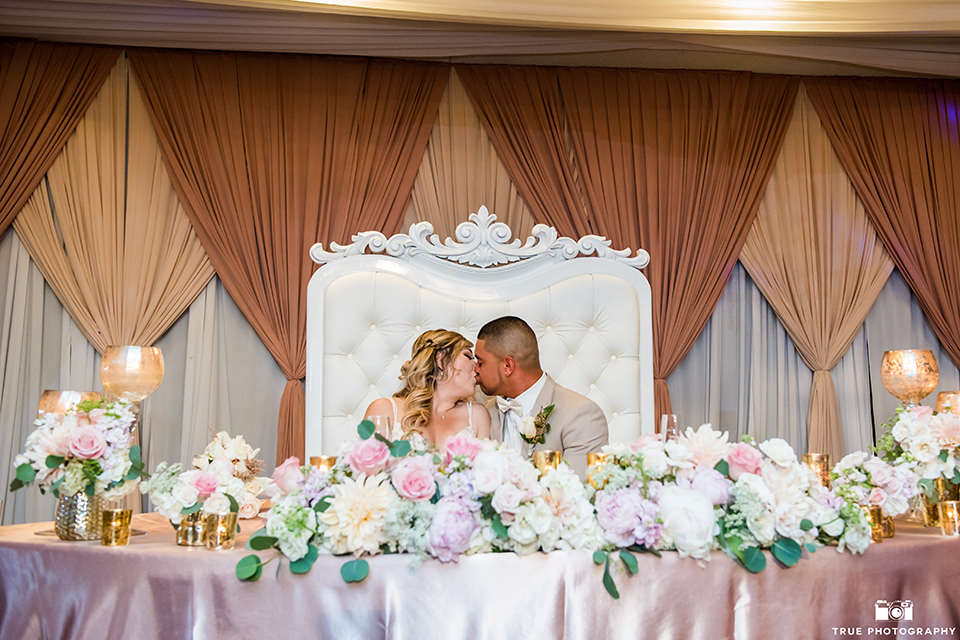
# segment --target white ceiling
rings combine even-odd
[[[830,75],[910,75],[960,78],[960,0],[948,0],[545,0],[349,0],[334,2],[283,0],[0,0],[0,36],[116,45],[377,56],[448,61],[673,68],[720,68],[775,73]]]

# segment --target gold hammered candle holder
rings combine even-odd
[[[607,462],[608,458],[607,454],[599,453],[587,453],[588,472],[588,483],[595,489],[599,489],[597,483],[596,476],[603,471],[603,469]]]
[[[218,514],[210,513],[206,515],[206,524],[205,528],[206,546],[207,550],[230,550],[234,548],[237,529],[237,524],[238,512],[230,512],[225,514]]]
[[[801,456],[802,460],[817,476],[823,486],[829,488],[831,483],[831,462],[829,454],[821,453],[806,453]]]
[[[540,472],[541,477],[547,473],[552,469],[556,469],[562,460],[562,456],[561,452],[552,450],[533,451],[533,463]]]
[[[102,520],[101,533],[101,544],[104,546],[126,546],[129,541],[131,530],[132,509],[105,509],[101,511]]]
[[[890,538],[894,537],[896,529],[895,528],[895,522],[893,516],[883,516],[882,525],[882,532],[883,538]]]
[[[874,543],[882,543],[883,539],[883,518],[882,509],[878,506],[861,506],[867,520],[871,527],[871,536]]]
[[[310,465],[321,471],[328,471],[333,468],[337,460],[337,456],[330,456],[323,455],[319,456],[310,456]]]
[[[54,526],[58,538],[69,541],[96,540],[101,539],[101,511],[103,504],[101,497],[97,495],[90,497],[81,491],[72,496],[59,498],[57,503]]]
[[[178,526],[176,533],[176,541],[179,546],[205,546],[206,542],[205,532],[206,516],[201,510],[193,513],[186,515]]]

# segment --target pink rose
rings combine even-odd
[[[93,408],[88,414],[89,421],[94,424],[99,424],[105,421],[105,411],[101,408]]]
[[[218,480],[214,474],[206,472],[202,472],[193,477],[192,483],[199,493],[201,498],[207,497],[216,492],[218,485]]]
[[[247,494],[239,505],[238,517],[242,519],[251,519],[258,516],[262,501],[251,495]]]
[[[882,503],[886,497],[886,493],[878,487],[874,487],[869,493],[868,500],[871,505],[878,505]]]
[[[434,479],[432,463],[426,458],[422,456],[414,458],[408,458],[401,461],[393,471],[391,475],[392,482],[398,494],[404,498],[416,502],[426,501],[432,498],[436,490],[436,483]]]
[[[103,454],[107,446],[106,440],[102,434],[97,428],[87,425],[74,430],[69,445],[69,453],[78,458],[89,459],[97,459]]]
[[[630,447],[633,452],[640,452],[646,447],[651,444],[660,442],[662,437],[658,434],[642,434]]]
[[[729,477],[735,482],[743,473],[759,474],[762,461],[762,454],[754,447],[746,443],[740,443],[734,444],[726,459],[729,467]]]
[[[345,457],[355,473],[364,473],[369,476],[383,471],[390,459],[390,452],[386,444],[373,438],[358,441],[348,452]]]
[[[526,496],[516,486],[510,483],[506,483],[499,486],[495,491],[490,505],[500,514],[514,516],[522,500]]]
[[[472,462],[483,446],[479,439],[468,436],[455,436],[446,440],[445,451],[445,464],[450,465],[454,457],[461,456],[465,456]]]
[[[933,408],[921,405],[916,405],[907,410],[910,416],[918,420],[927,420],[931,418],[933,414]]]
[[[299,459],[295,456],[291,456],[275,469],[272,475],[272,478],[277,487],[283,494],[287,494],[291,493],[300,487],[304,480]]]

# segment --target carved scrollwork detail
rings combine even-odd
[[[455,232],[456,240],[448,238],[442,243],[430,223],[425,221],[411,225],[409,234],[396,234],[388,239],[384,234],[374,231],[363,232],[353,236],[353,243],[346,245],[331,243],[331,251],[325,251],[320,243],[313,245],[309,254],[316,263],[323,264],[346,257],[371,253],[384,253],[404,260],[423,255],[480,268],[494,267],[532,258],[551,259],[557,262],[594,254],[598,257],[611,259],[639,269],[648,265],[650,256],[641,249],[631,258],[629,249],[615,250],[610,248],[610,240],[601,236],[589,235],[576,240],[559,236],[555,228],[542,224],[535,225],[530,236],[523,242],[513,238],[513,232],[507,224],[496,221],[496,216],[482,206],[477,213],[470,214],[469,220],[458,225]]]

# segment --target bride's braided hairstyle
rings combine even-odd
[[[405,412],[401,420],[401,426],[405,435],[415,432],[423,433],[431,418],[432,401],[437,385],[453,373],[453,363],[462,351],[474,347],[471,342],[458,333],[442,329],[425,331],[413,343],[411,358],[401,366],[400,379],[405,385],[393,397],[405,399]]]

